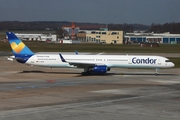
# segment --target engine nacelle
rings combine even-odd
[[[93,69],[92,67],[90,71],[96,73],[102,73],[103,74],[110,70],[110,68],[106,67],[108,66],[102,65],[100,66],[94,66]]]

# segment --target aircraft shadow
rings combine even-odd
[[[130,75],[135,76],[142,75],[146,76],[147,75],[151,75],[155,76],[155,75],[154,73],[138,73],[132,72],[134,73],[113,73],[99,74],[93,74],[93,73],[89,75],[86,76],[106,76],[121,75]],[[21,72],[18,72],[22,74],[25,73],[35,73],[39,74],[37,73],[48,74],[75,74],[79,75],[75,77],[77,77],[84,76],[80,74],[82,73],[80,72],[76,73],[74,72],[48,72],[36,70],[29,71],[25,70]],[[179,74],[174,74],[162,73],[158,73],[156,76],[176,76]]]
[[[82,73],[69,72],[51,72],[39,71],[40,70],[36,71],[37,70],[29,71],[25,71],[27,70],[20,72],[18,73],[36,73],[49,74],[80,74]]]
[[[131,76],[136,75],[154,75],[155,76],[155,73],[108,73],[105,75],[133,75]],[[158,73],[156,76],[176,76],[177,74],[161,73]]]

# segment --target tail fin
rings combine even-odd
[[[21,40],[12,32],[6,32],[6,34],[8,38],[8,40],[12,49],[12,51],[15,56],[24,55],[33,55],[34,54]]]

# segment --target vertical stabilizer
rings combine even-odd
[[[12,49],[12,51],[15,56],[22,55],[33,55],[34,54],[21,40],[12,32],[6,32],[6,34],[8,38],[8,40]]]

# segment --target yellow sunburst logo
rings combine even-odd
[[[17,44],[14,42],[11,43],[11,48],[17,53],[21,52],[24,48],[25,47],[24,43],[20,42],[22,43]]]

